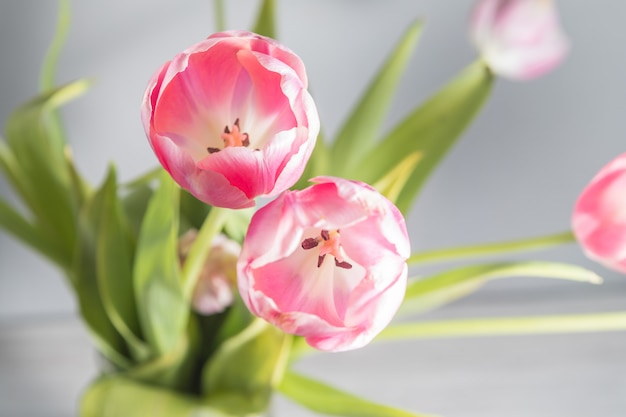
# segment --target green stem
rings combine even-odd
[[[205,262],[214,238],[223,228],[228,213],[227,209],[212,207],[196,237],[183,266],[182,273],[182,282],[184,294],[188,299],[190,299],[196,284],[197,279]]]
[[[217,32],[220,32],[225,30],[225,16],[223,0],[214,0],[214,4],[215,20]]]
[[[463,258],[480,257],[534,250],[574,242],[575,238],[571,231],[551,235],[504,242],[476,245],[465,246],[428,251],[412,254],[407,261],[408,264],[421,264],[434,262],[451,261]]]
[[[618,312],[564,315],[530,317],[471,319],[465,319],[425,322],[406,323],[391,325],[381,332],[375,341],[388,341],[479,336],[527,335],[532,334],[577,333],[591,332],[622,331],[626,330],[626,312]]]

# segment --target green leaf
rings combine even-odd
[[[257,16],[256,22],[252,31],[258,34],[272,38],[276,39],[276,30],[275,17],[276,13],[275,0],[263,0]]]
[[[229,210],[217,207],[212,207],[209,213],[190,248],[181,273],[181,279],[183,287],[183,293],[186,299],[191,299],[197,280],[204,265],[214,238],[221,231],[228,216]]]
[[[505,335],[520,335],[599,332],[612,331],[626,331],[626,312],[611,312],[609,313],[600,313],[565,315],[504,318],[466,319],[426,322],[419,322],[390,325],[377,336],[376,341],[392,341],[418,339]]]
[[[55,77],[56,69],[61,50],[68,35],[71,18],[71,9],[69,0],[59,0],[59,7],[56,30],[55,34],[46,54],[42,68],[40,78],[40,90],[43,92],[53,89],[55,85]]]
[[[126,341],[135,360],[142,361],[148,358],[151,353],[147,344],[141,339],[142,335],[136,308],[133,284],[133,269],[134,243],[118,197],[117,182],[115,172],[112,167],[102,189],[103,199],[99,231],[96,243],[96,266],[98,282],[103,305],[112,323]]]
[[[409,178],[421,158],[421,154],[414,152],[406,156],[396,167],[389,171],[386,175],[372,186],[392,202],[396,201]]]
[[[81,316],[86,324],[98,349],[106,359],[112,363],[115,368],[122,370],[130,368],[131,364],[127,343],[112,323],[105,309],[97,277],[96,258],[100,229],[105,203],[104,186],[88,199],[79,216],[79,230],[73,266],[69,277],[75,288],[78,300]]]
[[[501,242],[465,246],[441,249],[412,254],[406,262],[411,265],[433,262],[454,261],[465,258],[481,257],[507,254],[540,249],[570,243],[577,242],[571,231],[560,233],[544,236]]]
[[[465,266],[436,274],[432,276],[411,282],[407,287],[401,312],[413,311],[414,309],[423,310],[425,306],[420,306],[421,300],[425,297],[424,301],[429,308],[434,306],[432,297],[439,297],[443,300],[449,299],[451,301],[455,299],[455,295],[465,295],[478,288],[486,281],[491,279],[511,277],[535,277],[563,279],[598,284],[602,282],[601,278],[593,272],[575,265],[549,262],[537,262],[524,261],[520,262],[504,262]]]
[[[225,16],[223,0],[213,0],[214,6],[215,20],[216,28],[216,32],[221,32],[225,30]]]
[[[150,200],[141,228],[134,267],[134,292],[141,325],[147,340],[158,354],[165,354],[181,343],[186,328],[189,311],[189,304],[184,298],[181,285],[178,250],[179,188],[163,170],[159,187]]]
[[[337,389],[323,383],[292,372],[286,372],[281,382],[277,388],[279,392],[292,400],[313,411],[322,414],[351,417],[424,417],[424,414],[417,414],[392,407],[375,403]]]
[[[382,178],[398,164],[408,153],[419,152],[422,157],[399,196],[396,203],[403,213],[407,213],[413,201],[428,177],[482,106],[491,89],[493,77],[480,60],[466,69],[455,79],[397,125],[381,143],[368,152],[349,173],[350,177],[370,184],[375,183]]]
[[[388,110],[395,91],[421,33],[423,26],[421,22],[414,22],[407,30],[383,66],[379,71],[340,130],[334,142],[331,154],[332,158],[332,175],[351,177],[351,170],[372,147],[379,136],[380,129]]]
[[[94,382],[83,395],[80,406],[80,417],[173,417],[240,417],[248,414],[233,415],[211,405],[199,398],[182,394],[173,390],[160,388],[150,385],[144,384],[119,376],[102,378]]]
[[[62,255],[64,266],[69,266],[75,249],[78,210],[72,171],[69,166],[64,140],[59,135],[54,122],[54,111],[58,106],[80,94],[86,89],[86,82],[79,81],[41,95],[15,110],[7,121],[6,132],[8,147],[0,146],[0,163],[13,187],[34,216],[34,225],[50,240],[54,240]]]
[[[272,391],[275,386],[282,377],[287,363],[291,341],[291,336],[260,319],[255,319],[246,329],[222,343],[216,352],[208,361],[203,371],[203,394],[209,398],[215,395],[221,395],[235,393],[250,399],[252,405],[259,411],[267,408]]]
[[[19,212],[0,197],[0,227],[4,228],[5,230],[23,243],[33,248],[53,262],[60,266],[67,267],[64,263],[65,262],[64,255],[54,241],[50,241],[46,236],[42,235],[38,229],[28,220],[22,216]]]

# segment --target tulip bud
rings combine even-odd
[[[572,220],[573,233],[588,256],[615,270],[626,273],[626,153],[616,158],[600,170],[581,194],[575,205]]]
[[[569,48],[567,40],[561,29],[555,6],[551,0],[479,0],[472,13],[470,25],[472,39],[487,64],[493,72],[501,76],[516,80],[526,80],[540,76],[556,67],[564,58]]]
[[[236,265],[241,248],[238,243],[220,234],[214,238],[210,251],[197,280],[193,294],[192,303],[194,310],[200,314],[209,315],[221,312],[233,303],[236,284]],[[196,230],[192,229],[179,238],[179,257],[182,264],[185,260],[191,247],[197,236]]]

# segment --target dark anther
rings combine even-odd
[[[303,249],[308,250],[317,247],[319,242],[318,241],[316,238],[308,238],[304,240],[301,245]]]
[[[220,151],[220,149],[219,148],[207,147],[207,150],[209,154],[212,154]]]
[[[240,128],[239,123],[239,118],[237,118],[234,123],[234,125],[238,127],[239,128]]]
[[[224,131],[224,133],[228,134],[232,133],[231,132],[229,128],[228,125],[226,125]]]
[[[246,147],[248,147],[250,143],[249,140],[249,135],[246,133],[243,134],[244,138],[242,141],[242,145]]]
[[[336,258],[335,261],[335,265],[338,267],[345,269],[351,269],[352,267],[353,266],[349,263],[345,261],[339,262]]]
[[[327,241],[331,238],[330,237],[328,230],[322,230],[321,233],[321,237],[326,241]]]
[[[321,266],[326,255],[324,254],[325,255],[321,255],[318,257],[318,261],[317,266],[318,268],[321,267]]]

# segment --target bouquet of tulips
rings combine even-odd
[[[415,413],[375,403],[293,371],[292,364],[305,354],[354,350],[371,342],[453,334],[521,333],[534,331],[626,329],[624,313],[552,318],[465,321],[461,323],[416,321],[406,314],[427,311],[471,293],[490,278],[535,276],[599,283],[598,275],[578,266],[551,262],[507,261],[468,264],[428,276],[409,277],[409,266],[432,261],[509,253],[573,242],[574,234],[568,232],[537,238],[412,254],[404,218],[431,173],[480,110],[497,75],[518,80],[532,79],[554,68],[564,58],[568,47],[551,2],[534,0],[485,0],[477,2],[471,21],[472,35],[481,57],[387,132],[380,132],[395,87],[423,28],[418,21],[407,29],[333,140],[323,138],[315,102],[309,90],[305,65],[295,52],[274,39],[274,1],[264,0],[252,31],[220,31],[193,45],[166,62],[148,81],[140,112],[148,141],[161,167],[129,183],[119,183],[113,164],[101,185],[89,185],[77,170],[56,109],[85,91],[89,83],[83,79],[57,87],[53,71],[61,43],[54,41],[44,67],[42,94],[16,109],[6,124],[5,141],[0,142],[0,168],[24,206],[24,211],[0,198],[0,226],[61,268],[77,298],[81,315],[103,360],[102,373],[84,393],[80,408],[81,416],[249,416],[266,414],[275,391],[323,415],[418,417]],[[573,229],[591,255],[626,273],[624,204],[615,209],[626,188],[624,155],[604,170],[582,197],[576,209]],[[412,319],[401,322],[392,321],[398,313]],[[69,4],[61,0],[61,22]]]

